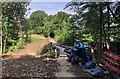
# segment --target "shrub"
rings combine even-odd
[[[49,48],[49,44],[47,44],[47,46],[46,44],[42,50],[42,54],[44,54],[48,52]]]
[[[45,55],[45,57],[52,58],[56,57],[55,56],[55,52],[52,48],[52,50],[49,50]]]

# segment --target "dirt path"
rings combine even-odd
[[[76,77],[83,78],[89,78],[102,79],[102,78],[109,79],[113,79],[109,76],[111,75],[108,75],[101,77],[96,78],[91,76],[90,74],[91,70],[89,69],[84,69],[80,68],[78,64],[76,64],[72,65],[71,63],[67,61],[68,57],[67,59],[67,55],[64,51],[64,48],[57,46],[58,49],[60,49],[60,53],[59,51],[60,55],[57,59],[57,61],[59,64],[58,69],[59,67],[59,71],[55,72],[55,76],[59,78],[60,77],[67,77],[71,79],[76,79]],[[95,67],[98,68],[100,67]]]
[[[77,76],[73,74],[75,73],[69,72],[71,65],[71,64],[66,61],[66,57],[59,57],[58,60],[59,65],[60,63],[59,70],[60,68],[59,72],[57,72],[55,73],[56,77],[75,77]]]
[[[39,54],[40,54],[41,51],[43,47],[47,44],[49,43],[45,41],[38,41],[40,42],[36,42],[29,44],[24,50],[23,48],[20,52],[19,50],[19,54],[27,55],[31,55],[35,56]]]
[[[58,77],[90,77],[90,74],[86,72],[80,68],[79,67],[78,65],[71,65],[71,63],[67,61],[66,53],[64,52],[64,48],[60,47],[58,47],[60,50],[60,56],[57,60],[57,62],[61,65],[57,68],[59,68],[59,71],[57,72],[55,72],[55,76]]]

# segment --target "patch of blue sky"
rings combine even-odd
[[[42,10],[43,11],[49,15],[53,15],[58,13],[56,12],[63,11],[68,13],[72,13],[72,12],[65,10],[64,9],[64,8],[68,2],[37,2],[31,1],[31,2],[27,8],[30,8],[30,10],[25,13],[29,15],[25,16],[28,18],[32,13],[33,12],[38,10]]]
[[[60,11],[63,11],[70,14],[74,14],[74,12],[70,11],[64,10],[64,8],[68,2],[73,1],[78,1],[76,0],[32,0],[28,7],[26,8],[31,8],[31,10],[27,11],[26,14],[27,14],[26,17],[28,18],[32,13],[33,12],[38,10],[42,10],[43,11],[49,15],[53,15]],[[114,1],[112,2],[117,1],[119,0],[108,0],[111,1]],[[100,1],[98,0],[88,0],[91,1]],[[79,1],[83,1],[85,0],[81,0]],[[106,0],[103,1],[108,1]]]

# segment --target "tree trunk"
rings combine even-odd
[[[2,34],[3,32],[2,36],[3,34],[2,39],[2,53],[5,53],[6,49],[7,36],[8,32],[8,31],[7,27],[8,25],[9,27],[9,22],[8,24],[9,20],[7,20],[7,25],[7,26],[4,24],[6,21],[3,17],[2,19],[4,20],[2,24],[3,28],[2,26]],[[3,25],[4,25],[4,26],[3,27]]]
[[[1,53],[5,53],[6,49],[6,43],[7,35],[5,33],[3,41],[3,52]]]
[[[102,7],[102,3],[101,1],[99,5],[100,9],[100,28],[99,26],[100,32],[100,36],[99,49],[99,57],[101,57],[101,54],[102,50],[101,52],[102,48],[102,33],[103,21],[103,12]]]
[[[19,43],[20,49],[23,45],[22,46],[23,41],[22,43],[23,39],[23,36],[24,34],[22,30],[23,28],[21,23],[18,23],[19,29]]]
[[[6,26],[2,27],[3,29],[2,33],[3,32],[2,36],[3,34],[2,39],[2,53],[5,53],[6,49],[6,44],[7,40],[6,42],[7,38],[7,27]]]
[[[107,12],[108,16],[107,19],[108,27],[107,32],[107,36],[106,45],[108,50],[109,48],[109,41],[110,43],[109,37],[111,36],[109,36],[110,24],[110,14],[109,10],[110,6],[109,5],[109,1],[107,4]]]
[[[0,40],[0,51],[2,54],[2,26],[0,26],[0,37],[1,35]],[[2,25],[2,22],[0,22],[0,25]]]

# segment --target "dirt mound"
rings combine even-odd
[[[57,71],[58,68],[57,67],[59,64],[55,61],[57,60],[47,60],[43,57],[26,56],[22,56],[24,57],[13,59],[15,58],[5,59],[3,60],[2,65],[3,69],[2,67],[3,72],[2,76],[5,77],[49,77],[54,76],[54,72]]]
[[[38,42],[35,42],[31,43],[28,45],[27,45],[25,49],[22,49],[18,52],[13,52],[5,54],[2,54],[2,57],[3,59],[8,58],[6,59],[11,58],[20,58],[24,56],[30,55],[31,56],[35,56],[35,57],[39,55],[41,55],[43,48],[49,43],[45,41],[41,42],[42,41]]]

